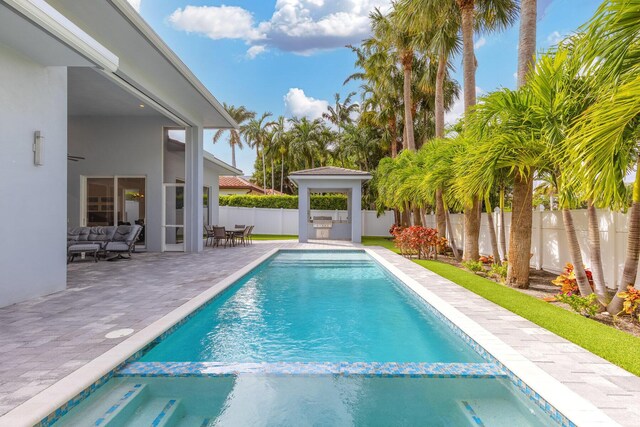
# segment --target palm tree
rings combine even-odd
[[[263,177],[262,184],[265,189],[265,195],[266,193],[266,170],[265,147],[268,135],[269,128],[276,124],[273,122],[268,122],[265,120],[273,115],[269,112],[265,112],[258,118],[252,118],[242,131],[244,135],[251,147],[256,149],[256,155],[262,158]]]
[[[286,118],[280,115],[277,121],[273,128],[273,132],[271,136],[271,141],[270,148],[275,151],[280,155],[280,164],[281,168],[280,179],[280,192],[283,192],[284,186],[284,178],[285,156],[289,151],[290,136],[287,131],[286,126]],[[272,169],[272,177],[274,173]]]
[[[231,148],[232,158],[232,166],[236,168],[236,148],[241,149],[243,148],[241,137],[242,130],[244,129],[244,123],[249,120],[255,117],[255,113],[248,110],[243,106],[237,107],[223,103],[224,108],[235,121],[239,125],[239,129],[221,129],[217,130],[213,137],[213,143],[217,143],[225,132],[229,132],[229,144]]]
[[[416,147],[414,134],[412,90],[412,69],[414,61],[414,49],[412,43],[413,42],[411,33],[402,25],[397,20],[396,15],[392,12],[391,16],[385,16],[377,7],[370,15],[374,36],[380,44],[387,47],[394,52],[402,67],[403,73],[404,124],[405,132],[404,148],[415,151]]]
[[[313,168],[317,167],[315,163],[319,153],[318,148],[321,144],[323,128],[324,128],[322,120],[318,119],[310,120],[306,117],[300,118],[295,117],[291,119],[292,127],[290,131],[291,136],[290,147],[292,157],[297,168],[304,169]]]
[[[322,117],[328,120],[336,126],[338,135],[340,136],[344,126],[353,122],[351,115],[359,110],[359,105],[351,101],[356,92],[350,92],[342,103],[340,101],[341,97],[339,93],[334,94],[335,106],[327,106],[328,111],[322,114]]]
[[[588,200],[600,200],[608,205],[620,208],[626,208],[624,177],[635,166],[635,178],[633,186],[631,208],[629,213],[627,250],[623,273],[617,286],[619,291],[625,291],[628,286],[635,286],[640,254],[640,160],[637,133],[639,128],[640,100],[637,95],[640,91],[640,67],[637,60],[640,55],[640,47],[637,41],[640,34],[640,0],[610,0],[603,3],[584,30],[585,34],[576,43],[577,54],[582,58],[582,74],[590,76],[597,82],[596,100],[576,122],[569,134],[568,145],[573,155],[572,171],[578,186],[585,191]],[[606,308],[611,314],[618,314],[622,308],[622,300],[616,294]]]

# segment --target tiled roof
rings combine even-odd
[[[265,193],[265,189],[256,184],[252,183],[246,179],[242,177],[236,176],[219,176],[219,187],[222,189],[245,189],[250,190],[261,193]],[[267,189],[266,192],[267,195],[280,195],[284,194],[277,190]]]
[[[354,176],[368,176],[371,174],[369,172],[344,168],[329,166],[326,167],[322,167],[297,171],[290,173],[290,175],[322,176],[343,176],[347,175]]]

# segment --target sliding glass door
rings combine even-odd
[[[84,226],[105,226],[138,224],[144,227],[136,244],[141,246],[145,245],[146,193],[146,177],[111,176],[109,177],[86,177],[84,182],[85,194],[83,206],[84,210],[82,217]]]

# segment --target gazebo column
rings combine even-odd
[[[310,201],[309,190],[305,183],[300,183],[298,187],[299,190],[298,195],[299,231],[298,229],[299,242],[304,243],[308,242],[308,213],[310,205]]]
[[[359,182],[353,186],[348,200],[350,200],[350,210],[349,214],[351,218],[351,241],[357,243],[361,243],[362,239],[362,226],[361,222],[362,218],[361,209],[361,182]]]

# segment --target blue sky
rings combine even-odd
[[[348,43],[356,43],[366,37],[369,31],[367,15],[374,7],[389,8],[390,0],[166,0],[161,2],[149,0],[130,0],[131,3],[219,100],[236,105],[241,104],[258,113],[269,111],[275,114],[318,117],[336,92],[346,93],[356,88],[356,84],[345,87],[341,84],[353,71],[354,55],[344,46]],[[476,53],[478,64],[476,83],[479,92],[487,92],[500,87],[514,88],[517,58],[518,24],[503,33],[480,36],[476,41]],[[576,29],[590,18],[601,2],[597,0],[538,0],[537,49],[544,49]],[[205,149],[230,163],[230,151],[225,140],[215,144],[211,142],[212,131],[205,134]],[[249,176],[253,171],[254,151],[246,147],[237,153],[238,166]],[[451,122],[462,113],[462,104],[460,100],[446,117]],[[455,77],[462,83],[460,59],[455,59]]]

